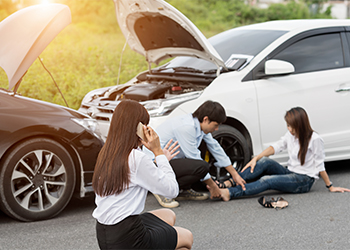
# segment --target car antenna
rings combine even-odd
[[[61,95],[67,107],[69,107],[69,106],[60,89],[53,77],[51,73],[49,71],[45,66],[42,61],[42,60],[38,55],[38,58],[43,67],[48,73],[52,79]]]

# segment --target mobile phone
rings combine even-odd
[[[140,121],[139,124],[138,124],[136,133],[142,140],[147,141],[147,140],[144,134],[143,127],[144,126]]]

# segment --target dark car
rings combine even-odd
[[[0,89],[0,207],[3,212],[16,219],[23,221],[30,221],[48,219],[60,213],[68,203],[74,193],[81,197],[85,196],[86,192],[92,191],[91,182],[95,163],[103,142],[98,132],[95,119],[71,109],[45,102],[24,97],[11,90]],[[10,87],[16,90],[25,72],[35,59],[52,39],[70,22],[70,11],[67,6],[59,4],[34,6],[18,11],[0,23],[0,34],[6,33],[6,37],[0,36],[0,65],[5,71],[9,79]]]

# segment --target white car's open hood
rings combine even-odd
[[[172,6],[164,1],[160,0],[114,0],[115,4],[117,18],[120,28],[125,36],[130,48],[144,56],[149,63],[158,63],[167,58],[178,56],[191,56],[211,61],[219,67],[225,67],[223,60],[217,52],[195,25],[186,17],[180,12]]]
[[[35,60],[52,40],[57,36],[57,34],[71,22],[71,14],[68,6],[60,4],[42,4],[25,8],[16,12],[5,19],[0,24],[0,67],[2,67],[8,76],[9,84],[9,89],[12,89],[22,77]]]

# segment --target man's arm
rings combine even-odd
[[[233,166],[229,158],[217,140],[215,140],[212,136],[212,134],[208,134],[203,138],[206,143],[208,149],[216,160],[217,161],[215,165],[219,167],[225,167],[225,168],[231,175],[236,184],[241,186],[244,191],[245,189],[245,180],[241,177]]]
[[[239,174],[236,170],[232,165],[230,165],[224,168],[231,174],[232,178],[236,184],[241,186],[243,190],[246,190],[245,186],[246,182]]]

